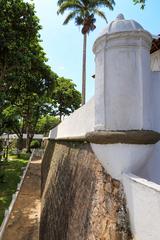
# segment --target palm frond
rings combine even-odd
[[[59,6],[63,3],[69,1],[67,0],[58,0],[57,5]]]
[[[145,6],[145,0],[133,0],[134,4],[141,4],[141,9],[143,10]]]
[[[84,19],[81,15],[80,15],[76,17],[75,20],[75,24],[78,26],[83,25]]]
[[[88,6],[90,2],[90,0],[80,0],[81,4],[84,6]]]
[[[90,7],[93,8],[106,7],[110,9],[111,10],[113,10],[115,3],[115,1],[113,0],[91,0],[90,3]]]
[[[94,8],[93,13],[100,17],[106,21],[106,24],[108,22],[104,12],[97,9],[95,9]]]
[[[83,5],[81,2],[81,0],[58,0],[57,5],[60,6],[64,3],[72,3],[76,4]]]
[[[73,11],[76,10],[81,10],[82,6],[79,4],[75,2],[77,1],[65,1],[65,2],[61,4],[57,12],[57,14],[62,14],[67,10]]]
[[[68,24],[71,20],[73,20],[78,13],[78,11],[74,11],[74,12],[69,13],[64,22],[63,21],[63,25],[64,25]]]
[[[107,19],[104,12],[98,9],[101,7],[106,7],[110,9],[111,10],[113,10],[113,6],[115,5],[115,1],[113,0],[58,0],[59,9],[58,10],[57,14],[62,14],[67,10],[70,12],[66,18],[63,24],[65,25],[68,24],[69,21],[75,18],[75,24],[79,26],[82,26],[82,32],[83,34],[88,33],[96,28],[95,24],[96,20],[95,15],[96,15],[102,18],[107,22]]]

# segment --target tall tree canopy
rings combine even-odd
[[[93,0],[95,1],[87,0],[59,0],[58,3],[59,8],[58,10],[58,14],[64,14],[65,11],[69,11],[69,13],[65,20],[63,24],[68,24],[71,20],[75,20],[75,25],[83,27],[81,31],[84,37],[83,44],[83,53],[82,74],[82,105],[85,104],[86,90],[86,53],[87,37],[87,33],[88,35],[90,31],[93,31],[96,27],[95,25],[96,19],[95,17],[96,15],[102,18],[106,21],[107,21],[105,14],[103,11],[99,10],[101,7],[105,7],[111,9],[109,10],[113,10],[113,7],[115,3],[114,0]]]
[[[19,138],[23,138],[23,133],[27,133],[28,149],[31,140],[34,134],[35,129],[39,116],[45,111],[48,98],[53,94],[54,82],[57,77],[57,75],[51,71],[50,67],[46,63],[47,60],[44,52],[40,44],[40,38],[39,31],[41,28],[39,21],[35,14],[34,5],[21,0],[0,0],[0,7],[1,8],[0,15],[0,92],[0,106],[1,120],[0,125],[5,126],[18,134]]]
[[[57,75],[51,71],[50,67],[48,66],[42,61],[40,51],[36,58],[36,62],[34,58],[32,63],[31,61],[31,68],[27,71],[22,73],[24,74],[21,76],[28,80],[26,81],[22,81],[21,85],[17,88],[16,84],[11,90],[12,92],[9,99],[10,105],[3,111],[5,114],[7,109],[7,113],[10,118],[14,120],[13,116],[18,116],[21,123],[19,128],[16,129],[13,122],[13,129],[17,134],[20,140],[20,142],[23,137],[23,132],[27,133],[27,151],[30,151],[30,144],[34,135],[36,127],[38,120],[43,114],[48,113],[48,109],[47,105],[53,93],[55,79],[57,78]],[[14,115],[13,114],[13,108],[14,110]]]
[[[50,130],[54,128],[54,127],[58,125],[59,121],[60,121],[59,118],[58,118],[54,116],[48,115],[44,115],[46,116],[41,116],[43,117],[39,118],[36,128],[36,133],[45,134],[43,135],[47,136]]]
[[[31,60],[33,52],[31,47],[39,38],[38,32],[41,28],[39,24],[39,21],[35,14],[34,7],[33,5],[22,0],[1,0],[0,3],[0,36],[0,90],[7,91],[15,84],[18,84],[17,76],[21,76],[21,73],[30,67]]]
[[[59,116],[61,121],[62,117],[63,116],[68,115],[73,112],[80,107],[81,101],[81,95],[79,91],[75,89],[76,85],[73,82],[73,81],[69,79],[65,79],[64,77],[59,77],[61,78],[57,78],[55,82],[55,89],[53,92],[53,98],[52,102],[54,109],[54,114]]]

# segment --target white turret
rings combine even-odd
[[[93,49],[95,56],[96,69],[95,98],[95,130],[115,130],[152,129],[151,109],[150,90],[151,79],[150,74],[150,50],[152,39],[151,34],[144,30],[140,24],[133,20],[125,20],[123,15],[119,14],[116,19],[107,26],[95,42]]]

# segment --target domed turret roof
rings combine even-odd
[[[107,26],[102,32],[100,35],[101,36],[106,34],[110,34],[118,32],[131,31],[133,31],[144,30],[142,26],[137,22],[134,20],[127,20],[125,19],[123,14],[119,14],[116,19],[109,24]]]

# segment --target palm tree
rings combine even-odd
[[[66,10],[70,12],[69,13],[65,20],[63,24],[65,25],[69,23],[70,21],[74,19],[77,26],[82,26],[82,30],[81,31],[84,37],[83,38],[83,54],[82,75],[82,105],[86,104],[85,103],[86,91],[86,57],[87,37],[87,33],[88,35],[90,31],[92,31],[96,28],[95,24],[96,20],[95,15],[97,15],[102,18],[107,22],[107,19],[104,12],[99,10],[100,7],[106,7],[110,9],[111,10],[113,10],[113,7],[115,4],[114,0],[59,0],[58,3],[59,8],[57,13],[59,14],[63,14]]]

